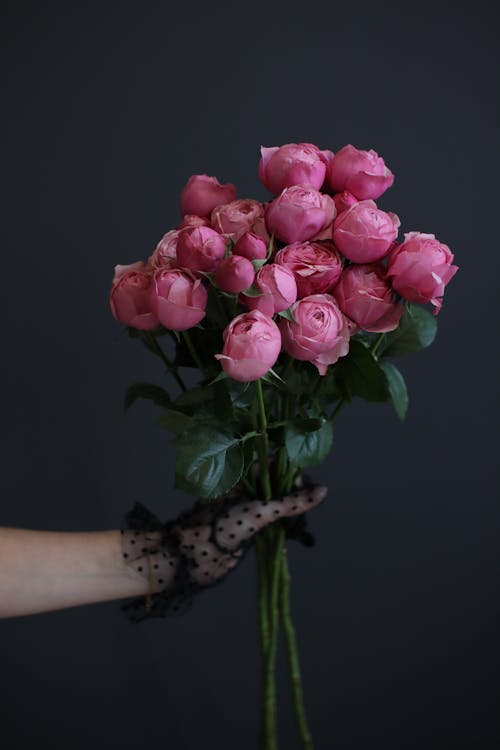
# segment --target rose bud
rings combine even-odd
[[[297,298],[299,299],[309,295],[327,292],[336,284],[342,271],[342,259],[332,242],[314,242],[294,243],[286,246],[278,251],[275,257],[275,263],[288,268],[294,275],[297,286]]]
[[[174,269],[170,270],[160,268],[154,274],[150,292],[150,300],[151,308],[154,312],[163,326],[171,330],[181,331],[192,327],[198,323],[205,315],[207,300],[207,292],[201,280],[185,269]]]
[[[385,270],[382,266],[374,264],[365,265],[350,265],[343,272],[333,294],[339,306],[347,317],[365,331],[381,333],[394,330],[398,326],[403,310],[403,305],[393,302],[393,293],[390,284],[385,277]]]
[[[217,266],[215,273],[215,281],[218,287],[224,291],[233,294],[241,292],[251,286],[254,280],[255,272],[253,265],[249,259],[239,255],[231,255],[222,259]]]
[[[210,222],[208,218],[202,217],[192,214],[185,214],[181,223],[178,227],[179,230],[189,227],[196,226],[210,226]]]
[[[323,194],[311,187],[302,185],[285,188],[279,196],[270,203],[266,211],[266,224],[269,232],[274,234],[280,240],[286,243],[303,242],[313,238],[330,224],[336,215],[335,205],[331,197]]]
[[[230,322],[223,332],[223,349],[221,354],[214,354],[215,358],[219,360],[225,373],[234,379],[242,382],[253,381],[265,375],[275,363],[281,350],[281,335],[278,327],[271,318],[264,315],[258,309],[238,315]]]
[[[318,147],[311,144],[302,143],[298,144],[291,143],[278,147],[261,147],[261,159],[259,165],[259,176],[263,184],[271,193],[280,194],[284,188],[296,185],[307,184],[318,190],[322,187],[325,179],[326,169],[325,161],[320,155]]]
[[[177,258],[178,266],[184,268],[194,271],[201,271],[210,272],[214,270],[217,264],[225,256],[226,245],[223,237],[217,232],[209,227],[201,226],[187,228],[181,231],[179,235],[177,247]]]
[[[214,208],[218,206],[236,200],[236,188],[231,184],[220,184],[216,177],[211,177],[205,174],[191,176],[182,191],[180,199],[180,209],[182,215],[190,214],[194,214],[201,217],[209,217]]]
[[[258,309],[264,314],[271,317],[275,314],[289,308],[297,299],[297,287],[294,275],[287,267],[271,263],[262,266],[256,274],[254,285],[263,294],[254,297],[242,294],[239,299],[241,304],[252,310]]]
[[[180,231],[178,230],[171,230],[164,235],[156,247],[156,248],[148,260],[148,266],[152,268],[153,271],[160,267],[167,268],[172,268],[177,266],[177,247]]]
[[[345,191],[335,194],[333,198],[338,215],[349,208],[353,205],[359,201],[348,191],[346,189]]]
[[[325,375],[329,364],[333,364],[341,357],[347,355],[349,348],[349,327],[348,322],[332,296],[328,294],[318,294],[305,297],[292,305],[290,311],[296,323],[282,317],[280,325],[284,349],[294,358],[312,362],[317,368],[320,375]]]
[[[260,260],[265,258],[267,254],[267,245],[263,238],[252,232],[247,232],[240,237],[233,248],[232,252],[236,254],[247,258],[251,260],[257,259]]]
[[[129,265],[116,265],[110,296],[110,305],[111,311],[116,320],[128,326],[141,330],[151,330],[159,327],[159,321],[152,311],[149,298],[151,283],[151,274],[144,270],[144,262],[140,261]]]
[[[218,232],[225,235],[229,239],[236,243],[245,233],[254,231],[255,227],[264,216],[264,206],[259,202],[252,199],[240,199],[214,209],[211,215],[211,225]]]
[[[387,275],[391,280],[394,288],[401,296],[410,301],[418,303],[425,303],[430,302],[436,307],[435,314],[441,309],[443,296],[445,287],[458,270],[458,266],[452,264],[454,256],[449,247],[436,239],[434,234],[428,234],[417,232],[405,233],[405,241],[396,247],[389,258]]]
[[[392,213],[387,213],[377,208],[375,201],[366,200],[356,203],[337,217],[334,222],[333,231],[333,239],[336,246],[345,257],[356,263],[363,263],[377,261],[388,253],[396,239],[400,223],[398,217]]]
[[[327,181],[331,189],[335,192],[349,191],[359,200],[376,199],[392,185],[394,180],[394,175],[386,166],[384,160],[373,150],[367,151],[359,150],[350,144],[337,151],[328,168]]]

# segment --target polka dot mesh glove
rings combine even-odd
[[[185,611],[195,594],[221,581],[240,562],[251,545],[255,534],[267,525],[280,521],[288,538],[294,538],[309,546],[315,542],[308,530],[304,513],[320,504],[326,496],[327,488],[299,478],[293,490],[284,497],[267,501],[249,498],[235,491],[209,503],[199,502],[176,519],[164,524],[139,502],[126,514],[124,527],[121,531],[123,559],[149,581],[150,593],[144,598],[136,599],[121,606],[131,621],[137,622],[150,617],[163,617],[169,614]]]

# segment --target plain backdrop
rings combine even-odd
[[[89,2],[6,3],[2,12],[2,297],[2,449],[0,524],[36,529],[87,530],[119,528],[124,513],[139,499],[166,520],[193,501],[173,488],[173,451],[150,403],[137,403],[125,417],[121,401],[132,381],[161,382],[165,376],[156,358],[127,337],[109,312],[108,297],[114,264],[146,259],[163,233],[178,224],[178,194],[191,174],[204,172],[235,183],[241,196],[268,198],[256,175],[260,147],[305,140],[336,151],[347,143],[377,150],[397,176],[394,185],[378,202],[401,217],[402,231],[432,232],[451,247],[460,270],[448,287],[434,346],[400,361],[412,398],[404,426],[387,405],[355,403],[338,418],[331,457],[311,474],[329,485],[329,499],[310,518],[318,543],[313,551],[290,544],[294,613],[299,637],[307,706],[317,750],[493,749],[500,742],[498,615],[498,300],[498,25],[493,2],[391,5],[380,2],[232,3]],[[185,617],[131,625],[116,602],[0,621],[1,744],[5,750],[115,748],[213,749],[252,750],[256,747],[259,686],[254,561],[252,554],[223,585],[201,596]],[[298,749],[281,651],[280,749]]]

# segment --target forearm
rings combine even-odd
[[[65,532],[37,531],[13,528],[0,527],[0,617],[11,617],[65,608],[102,601],[145,595],[148,590],[148,580],[125,563],[122,554],[119,530],[91,532]]]

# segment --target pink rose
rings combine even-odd
[[[398,326],[403,310],[403,306],[393,302],[393,294],[391,286],[385,277],[385,270],[382,266],[373,264],[365,265],[351,265],[344,270],[333,293],[339,306],[346,316],[359,326],[363,330],[371,332],[387,332],[393,330]]]
[[[183,229],[188,227],[197,226],[210,226],[210,222],[208,218],[202,217],[192,214],[185,214],[181,223],[178,227],[178,229]]]
[[[394,180],[394,175],[386,166],[384,160],[373,150],[367,151],[359,150],[350,144],[337,151],[330,164],[327,176],[327,181],[334,192],[341,192],[348,189],[358,200],[376,199],[392,185]]]
[[[330,294],[314,294],[299,300],[292,306],[290,311],[296,322],[281,318],[280,327],[283,343],[283,347],[293,358],[312,362],[317,368],[320,375],[325,375],[329,364],[333,364],[341,357],[347,355],[349,348],[349,326],[347,320],[337,305],[335,300]]]
[[[442,299],[445,287],[458,270],[458,266],[452,264],[454,256],[449,247],[439,242],[434,235],[417,232],[405,233],[405,241],[396,247],[389,259],[387,274],[392,281],[393,287],[401,296],[410,301],[420,303],[430,302],[436,307],[435,314],[442,308]]]
[[[233,248],[233,253],[246,257],[250,260],[259,259],[264,259],[267,254],[267,245],[263,238],[252,232],[248,232],[240,237]]]
[[[171,230],[164,235],[156,247],[156,248],[148,260],[148,266],[154,270],[161,267],[166,268],[173,268],[177,266],[177,247],[180,230]]]
[[[344,192],[338,193],[333,196],[334,203],[338,214],[346,210],[359,201],[348,191],[346,189]]]
[[[220,184],[216,177],[211,177],[205,174],[191,176],[182,191],[180,199],[180,209],[182,215],[190,214],[194,214],[201,217],[209,217],[214,208],[218,206],[236,200],[236,188],[231,184]]]
[[[221,354],[214,354],[215,358],[219,359],[224,372],[234,379],[242,382],[253,381],[265,375],[275,363],[281,350],[281,335],[278,327],[271,318],[264,315],[258,309],[238,315],[232,320],[223,332],[223,349]]]
[[[179,234],[177,248],[177,258],[178,266],[184,268],[194,271],[201,271],[210,272],[214,270],[218,262],[224,257],[226,248],[224,238],[217,232],[210,227],[198,226],[183,229]]]
[[[296,185],[307,184],[318,190],[322,187],[326,172],[326,165],[320,154],[318,147],[311,144],[301,143],[292,143],[277,147],[261,147],[261,159],[259,165],[259,176],[266,189],[275,194],[281,193],[284,188]]]
[[[242,256],[232,254],[220,261],[215,272],[215,281],[218,287],[224,291],[233,294],[241,292],[251,286],[254,280],[255,272],[253,265],[250,260]]]
[[[269,232],[274,233],[277,238],[285,243],[302,242],[313,238],[330,224],[334,218],[336,213],[335,205],[331,197],[323,194],[309,186],[302,185],[285,188],[279,196],[269,204],[266,213],[266,224]]]
[[[213,228],[218,232],[223,234],[234,242],[237,242],[240,237],[248,232],[254,231],[256,227],[262,222],[264,215],[264,206],[259,202],[252,199],[242,199],[236,200],[214,209],[211,215],[211,223]]]
[[[253,297],[242,294],[239,299],[240,303],[252,310],[258,309],[267,316],[271,316],[288,308],[297,298],[297,287],[294,275],[287,267],[268,262],[260,268],[255,277],[254,285],[263,294]]]
[[[151,274],[142,270],[145,264],[140,261],[127,266],[121,265],[115,266],[115,272],[110,295],[110,306],[113,316],[120,322],[128,326],[141,330],[151,330],[159,327],[159,321],[151,309],[149,298],[151,283]]]
[[[275,263],[285,266],[294,274],[297,286],[297,295],[298,299],[314,294],[327,292],[334,286],[340,277],[342,269],[342,260],[340,256],[332,242],[303,242],[288,245],[278,251],[275,258]]]
[[[371,200],[363,200],[353,205],[334,220],[333,239],[336,246],[345,257],[356,263],[365,263],[379,260],[387,254],[396,239],[400,223],[398,217],[392,213],[387,213],[377,208],[375,202]]]
[[[151,308],[163,326],[171,330],[181,331],[192,327],[198,323],[205,315],[207,299],[207,292],[201,280],[186,270],[180,269],[171,270],[159,268],[154,274],[150,292],[150,300]]]

